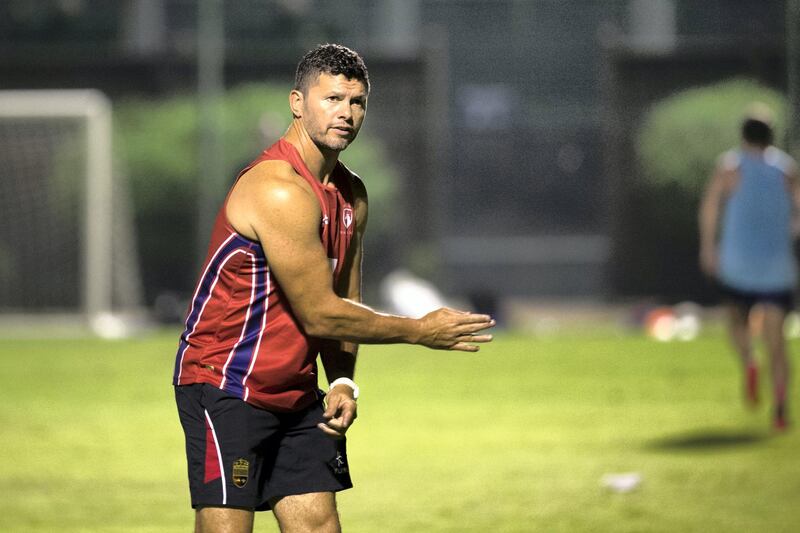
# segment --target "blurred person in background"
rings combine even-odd
[[[272,510],[282,531],[340,532],[334,492],[351,487],[344,435],[356,417],[358,389],[353,379],[358,343],[410,343],[438,349],[478,351],[477,343],[490,342],[491,335],[479,333],[495,324],[489,316],[442,308],[417,319],[378,313],[361,304],[362,243],[367,220],[367,195],[363,182],[337,159],[340,153],[356,138],[365,116],[369,91],[368,73],[361,56],[344,46],[327,44],[308,52],[299,63],[289,99],[293,120],[285,134],[240,173],[217,216],[207,256],[180,339],[173,380],[180,419],[185,433],[190,490],[197,532],[252,532],[255,511]],[[317,360],[319,354],[329,382],[328,394],[317,389]]]
[[[783,430],[787,427],[787,403],[790,372],[784,328],[785,317],[792,310],[797,271],[793,247],[796,216],[800,207],[800,179],[795,161],[773,145],[772,111],[763,104],[753,104],[742,122],[740,146],[721,155],[710,179],[700,206],[699,218],[701,267],[706,274],[715,279],[724,298],[731,340],[743,366],[745,398],[752,406],[758,402],[759,369],[754,353],[749,319],[752,308],[758,304],[763,311],[762,337],[770,359],[774,399],[774,429]]]

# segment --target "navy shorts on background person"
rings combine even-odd
[[[749,312],[752,307],[758,304],[771,304],[779,307],[788,313],[794,309],[794,295],[792,290],[764,292],[744,291],[730,287],[722,283],[718,283],[718,289],[722,295],[723,299]]]
[[[192,508],[228,507],[259,511],[271,509],[270,500],[283,496],[319,492],[334,492],[352,487],[346,455],[345,439],[334,440],[318,428],[317,424],[324,421],[322,399],[303,410],[291,413],[273,412],[255,407],[208,384],[192,384],[175,387],[176,401],[185,436]]]

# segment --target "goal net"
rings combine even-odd
[[[113,169],[111,111],[110,102],[101,92],[90,90],[42,90],[38,91],[0,91],[0,336],[91,331],[106,337],[125,336],[142,319],[142,296],[131,212],[124,181]]]

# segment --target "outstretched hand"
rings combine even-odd
[[[339,439],[344,437],[347,430],[353,423],[357,417],[357,404],[353,396],[353,390],[346,385],[338,385],[329,391],[325,398],[326,408],[323,414],[326,421],[318,424],[319,428],[328,435],[334,438]]]
[[[480,349],[477,343],[489,343],[493,338],[491,334],[478,334],[483,330],[493,327],[496,322],[489,315],[477,314],[445,308],[441,308],[426,315],[420,319],[423,334],[419,341],[420,344],[436,349],[440,349],[476,352]]]

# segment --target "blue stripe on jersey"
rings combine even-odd
[[[223,260],[231,253],[241,247],[255,251],[263,258],[260,245],[237,234],[232,234],[217,251],[209,262],[205,272],[198,285],[186,322],[186,327],[181,335],[174,369],[173,384],[177,386],[184,352],[189,347],[188,340],[199,320],[201,311],[211,294],[214,283],[218,276]]]
[[[267,289],[267,272],[266,263],[262,256],[256,256],[253,267],[256,275],[254,295],[250,314],[244,327],[244,333],[240,342],[236,347],[225,372],[224,390],[240,398],[244,398],[244,380],[255,353],[262,330],[262,325],[266,311]]]

